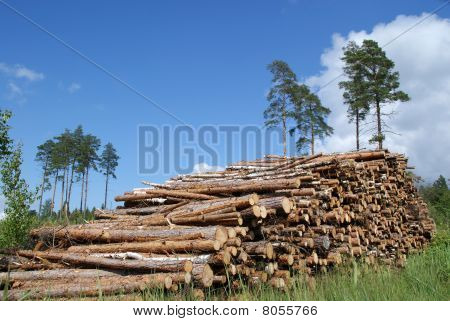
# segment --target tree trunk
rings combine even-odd
[[[85,171],[83,168],[82,177],[81,193],[80,206],[80,212],[83,212],[83,202],[84,192],[85,176]]]
[[[286,136],[286,124],[287,120],[286,109],[286,99],[287,98],[283,97],[283,104],[282,108],[283,108],[282,114],[283,132],[283,154],[285,158],[287,155]]]
[[[376,103],[377,122],[378,140],[378,148],[379,150],[383,149],[382,132],[381,113],[381,109],[379,100],[377,98]]]
[[[312,122],[311,125],[311,155],[314,155],[315,151],[314,150],[314,126],[313,128],[314,124]]]
[[[41,186],[40,198],[39,205],[39,209],[38,214],[40,217],[41,213],[42,205],[44,190],[45,185],[45,181],[47,174],[48,160],[46,160],[44,167],[44,171]]]
[[[360,117],[359,110],[360,109],[356,108],[356,149],[358,152],[360,148],[359,143],[359,119]]]
[[[88,185],[88,177],[89,171],[89,167],[90,166],[86,167],[85,185],[84,198],[84,211],[83,213],[85,214],[88,208],[87,205],[87,201]]]
[[[53,191],[52,197],[51,208],[51,212],[52,214],[54,210],[56,190],[57,184],[58,170],[57,170],[55,175]]]
[[[72,188],[73,184],[73,180],[74,168],[75,164],[72,164],[70,179],[68,187],[68,191],[67,206],[67,210],[69,213],[70,209],[70,204]]]
[[[107,170],[106,180],[105,189],[104,207],[106,209],[107,207],[107,198],[108,188],[109,174]]]
[[[64,170],[62,178],[61,196],[60,210],[59,217],[60,219],[62,216],[62,215],[64,207],[64,194],[66,170],[66,168],[64,168]]]
[[[65,194],[64,207],[64,211],[67,216],[67,202],[68,198],[69,184],[69,180],[70,164],[69,166],[68,164],[67,169],[65,176]]]

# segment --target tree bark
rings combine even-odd
[[[50,261],[65,262],[77,266],[87,266],[99,268],[103,268],[117,270],[131,270],[144,271],[167,272],[191,272],[193,267],[192,262],[187,260],[183,261],[175,261],[173,260],[166,262],[164,260],[160,261],[130,260],[121,260],[91,256],[89,255],[70,253],[58,253],[22,250],[24,251],[18,251],[18,255],[31,258],[37,257],[49,260]]]
[[[88,209],[87,203],[88,187],[88,180],[89,170],[89,166],[87,166],[86,169],[85,183],[84,200],[84,218],[86,213],[86,212]]]
[[[65,184],[66,168],[64,168],[62,180],[61,193],[61,197],[60,210],[59,217],[61,218],[63,213],[64,205],[64,198]]]
[[[67,206],[67,211],[70,212],[70,204],[72,189],[73,183],[74,165],[73,163],[71,167],[71,173],[68,188]]]
[[[383,149],[382,132],[381,113],[380,101],[377,98],[376,101],[376,106],[377,122],[378,140],[378,149],[381,150]]]
[[[144,290],[150,288],[164,288],[169,289],[172,285],[171,273],[159,273],[154,274],[107,277],[102,277],[98,279],[94,279],[88,282],[85,281],[81,283],[77,282],[69,286],[67,283],[50,283],[37,288],[15,289],[8,290],[8,300],[18,300],[25,298],[35,300],[47,298],[70,297],[78,298],[83,296],[92,297],[96,297],[100,295],[112,295],[116,293],[131,293],[140,290]]]
[[[91,242],[89,241],[118,242],[140,242],[160,240],[174,240],[199,239],[218,240],[222,244],[226,242],[228,238],[228,233],[225,227],[217,226],[193,227],[176,228],[164,227],[142,230],[137,229],[129,230],[115,230],[96,228],[88,228],[82,229],[75,226],[64,228],[59,227],[55,228],[43,228],[35,229],[30,232],[31,236],[43,239],[70,239],[74,241]]]
[[[105,210],[107,207],[107,199],[108,187],[109,173],[107,169],[106,179],[105,190],[104,206]]]
[[[57,183],[58,172],[59,172],[57,169],[55,176],[53,190],[52,196],[51,209],[51,213],[53,213],[55,205],[55,199]]]
[[[113,272],[103,270],[93,269],[56,269],[54,270],[43,270],[29,271],[5,272],[0,273],[0,283],[5,283],[8,279],[9,282],[22,281],[49,280],[58,280],[60,279],[65,280],[75,278],[95,278],[107,276],[117,276],[121,274]]]
[[[360,117],[359,112],[359,108],[356,108],[356,149],[358,152],[360,148],[359,141],[359,123]]]
[[[314,145],[315,141],[314,140],[315,136],[314,131],[314,123],[312,118],[310,119],[311,125],[310,123],[311,127],[311,154],[313,157],[314,153]]]
[[[147,242],[125,243],[118,243],[77,246],[72,246],[68,248],[68,252],[79,253],[103,253],[126,252],[137,252],[161,254],[168,253],[183,253],[214,252],[220,250],[221,246],[220,242],[216,240],[182,240],[180,241],[153,241]]]
[[[41,214],[42,206],[44,190],[45,185],[45,181],[47,174],[48,160],[46,160],[44,167],[44,171],[41,186],[40,198],[39,205],[39,209],[38,213],[40,217]]]
[[[83,169],[82,174],[82,181],[81,190],[80,207],[80,212],[83,213],[83,204],[84,192],[85,176],[85,169]]]
[[[287,129],[286,122],[287,124],[286,106],[286,99],[283,95],[282,117],[283,131],[283,154],[285,158],[287,155],[286,137],[287,133],[286,134]]]

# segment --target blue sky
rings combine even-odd
[[[332,44],[332,34],[348,35],[351,31],[371,30],[376,24],[392,22],[398,15],[417,16],[434,9],[444,2],[410,0],[388,1],[144,1],[27,1],[7,0],[8,3],[155,101],[188,124],[195,126],[206,124],[263,124],[262,112],[266,105],[265,94],[270,86],[270,76],[265,66],[276,58],[287,61],[302,81],[322,73],[324,65],[320,58]],[[103,143],[112,142],[121,157],[116,179],[110,186],[111,196],[140,185],[140,179],[161,181],[171,175],[141,176],[137,174],[137,125],[177,125],[176,121],[99,70],[0,3],[0,63],[4,63],[3,74],[0,67],[0,106],[14,111],[12,136],[24,146],[24,176],[33,187],[40,183],[41,174],[38,165],[33,161],[37,145],[69,128],[82,124],[86,131],[98,136]],[[100,206],[103,198],[104,179],[99,175],[94,175],[90,182],[90,205]],[[34,75],[22,76],[4,70],[21,68],[34,71]],[[440,18],[450,18],[450,6],[438,13]],[[224,154],[217,163],[224,166]]]

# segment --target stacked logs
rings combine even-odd
[[[238,286],[244,279],[250,287],[266,282],[279,289],[288,286],[294,273],[310,276],[340,264],[347,258],[356,257],[370,264],[378,261],[390,264],[404,265],[406,254],[422,249],[432,237],[435,226],[422,199],[418,196],[411,176],[407,171],[407,159],[402,155],[383,150],[352,153],[295,157],[286,158],[270,154],[263,159],[232,164],[225,171],[179,175],[162,184],[144,182],[151,187],[137,189],[116,197],[116,201],[125,202],[114,210],[96,210],[96,220],[80,225],[38,228],[30,233],[38,240],[34,251],[17,251],[16,256],[8,258],[9,273],[0,273],[0,283],[9,287],[9,297],[14,300],[25,296],[31,298],[85,296],[123,292],[131,292],[145,288],[162,288],[176,291],[181,284],[193,284],[197,288],[225,285]]]

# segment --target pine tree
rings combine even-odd
[[[369,141],[378,144],[378,149],[382,149],[385,136],[387,125],[384,119],[385,113],[382,112],[383,105],[389,104],[398,101],[404,102],[410,99],[406,93],[398,89],[400,85],[399,80],[399,73],[394,71],[395,63],[387,57],[385,52],[379,47],[377,42],[372,40],[364,40],[361,46],[355,45],[354,51],[358,54],[356,61],[351,62],[348,67],[356,70],[361,69],[361,89],[364,93],[361,97],[362,101],[367,102],[374,113],[376,121],[375,133]],[[357,68],[356,64],[362,64]]]
[[[437,180],[433,183],[433,187],[436,189],[446,191],[448,190],[448,186],[445,178],[443,177],[445,176],[440,175]]]
[[[63,133],[55,138],[56,142],[55,143],[53,158],[53,166],[63,175],[58,177],[61,181],[60,211],[59,214],[60,218],[63,213],[68,221],[68,214],[66,210],[66,205],[68,185],[69,175],[69,170],[71,162],[72,144],[72,134],[70,130],[66,129]]]
[[[81,124],[71,133],[71,137],[69,143],[71,147],[69,156],[70,162],[70,178],[68,186],[67,201],[66,200],[67,206],[67,210],[69,210],[70,203],[72,190],[73,180],[74,173],[78,171],[78,163],[80,159],[81,151],[81,147],[83,139],[83,130]]]
[[[88,209],[87,208],[88,182],[89,180],[89,170],[92,169],[97,170],[97,164],[99,160],[98,154],[98,150],[101,144],[100,139],[90,134],[83,136],[83,138],[80,149],[80,163],[84,171],[84,192],[83,190],[84,198],[84,210]]]
[[[292,118],[293,110],[292,93],[293,89],[297,83],[297,79],[295,73],[290,68],[286,62],[280,60],[275,60],[266,68],[273,74],[272,83],[273,84],[267,96],[267,100],[269,101],[269,105],[264,112],[265,124],[268,128],[273,128],[281,124],[282,125],[283,151],[285,157],[287,153],[286,139],[287,127],[287,122],[289,118]]]
[[[118,165],[118,161],[119,157],[116,151],[111,143],[105,144],[105,146],[101,156],[99,165],[102,170],[102,172],[106,177],[105,190],[104,209],[107,205],[107,197],[108,189],[109,177],[116,179],[115,170]]]
[[[50,170],[52,158],[52,155],[55,144],[54,140],[48,140],[43,144],[39,145],[37,148],[37,152],[35,160],[40,163],[42,167],[43,175],[40,190],[40,194],[39,207],[38,214],[41,215],[41,211],[42,207],[44,191],[48,189],[49,184],[48,183],[48,177]]]
[[[330,136],[333,132],[333,128],[327,124],[326,119],[331,111],[327,107],[323,106],[318,96],[310,92],[309,88],[305,85],[297,85],[294,90],[294,94],[295,110],[293,115],[296,121],[296,127],[290,130],[290,134],[292,135],[296,132],[300,133],[297,142],[297,149],[300,151],[304,150],[309,145],[312,156],[316,152],[314,150],[316,138],[323,139],[327,136]]]
[[[360,150],[360,136],[361,122],[365,120],[370,110],[369,103],[369,99],[363,72],[364,70],[361,60],[361,53],[356,43],[352,41],[344,48],[344,55],[341,59],[345,62],[344,71],[348,79],[347,81],[343,81],[339,83],[339,87],[344,89],[343,97],[344,99],[344,103],[348,105],[347,116],[350,123],[354,122],[356,131],[355,135],[356,139],[356,150]]]

